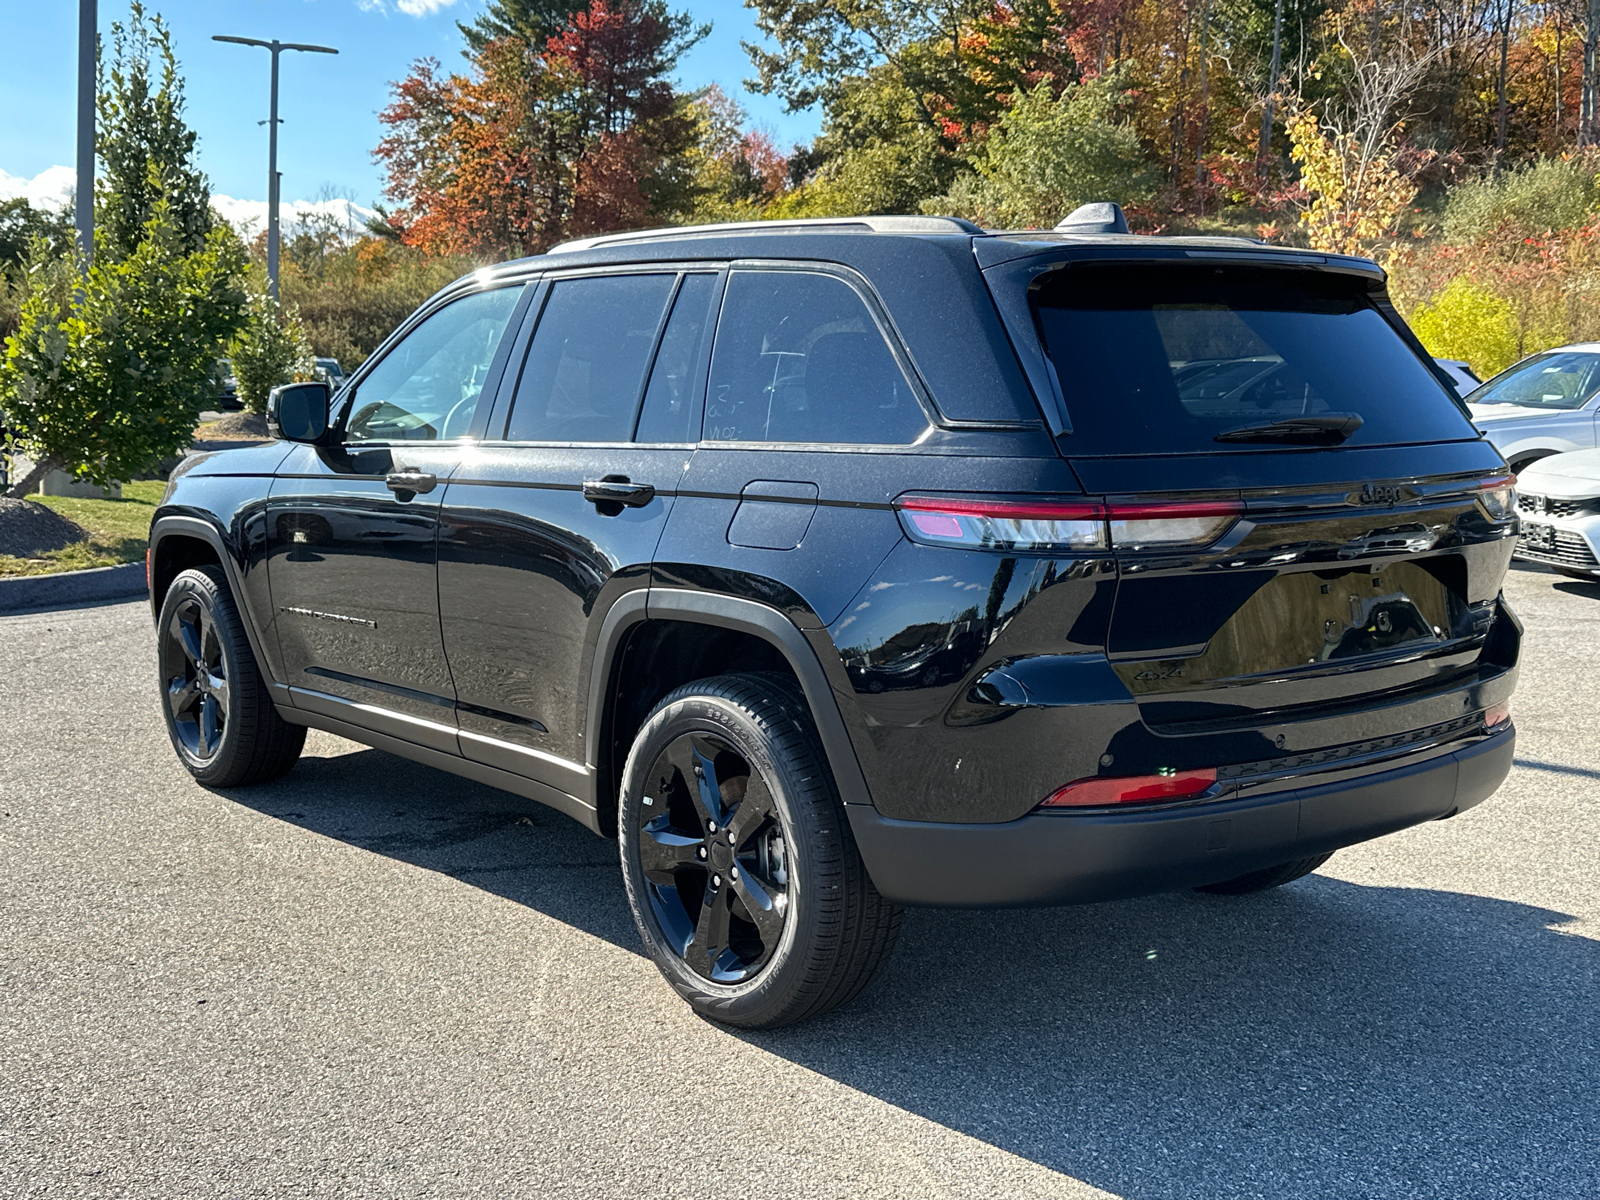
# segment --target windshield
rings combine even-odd
[[[1415,443],[1477,436],[1455,400],[1367,297],[1365,281],[1347,276],[1256,268],[1124,263],[1063,269],[1049,275],[1034,297],[1046,348],[1060,380],[1073,430],[1063,444],[1069,454],[1179,453],[1283,448],[1283,423],[1314,426],[1306,436],[1353,446]],[[1327,426],[1349,431],[1326,438]]]
[[[1533,356],[1496,376],[1467,397],[1471,404],[1500,404],[1553,409],[1577,409],[1593,396],[1600,382],[1600,354],[1580,351],[1554,351]]]

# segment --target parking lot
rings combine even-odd
[[[149,611],[142,602],[0,618],[0,1191],[4,1197],[846,1197],[1589,1197],[1600,1185],[1600,587],[1517,567],[1506,592],[1526,624],[1517,768],[1499,796],[1468,814],[1340,853],[1315,876],[1277,892],[1239,899],[1188,894],[1048,911],[910,911],[890,968],[854,1005],[806,1026],[740,1035],[697,1020],[642,957],[618,881],[614,847],[540,806],[315,732],[299,767],[274,786],[220,795],[197,788],[172,756],[156,710]]]

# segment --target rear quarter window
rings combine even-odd
[[[731,272],[714,343],[703,434],[704,440],[807,443],[906,444],[914,441],[929,425],[924,411],[865,302],[849,284],[832,275],[796,270],[742,270]]]
[[[1219,436],[1276,422],[1354,414],[1361,423],[1342,443],[1346,447],[1405,444],[1474,438],[1477,434],[1453,399],[1367,296],[1365,280],[1333,274],[1238,267],[1121,264],[1067,268],[1053,273],[1038,287],[1033,301],[1046,352],[1057,372],[1072,425],[1068,448],[1074,456],[1284,449],[1283,443],[1238,441]]]

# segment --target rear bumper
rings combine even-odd
[[[1514,751],[1514,728],[1456,749],[1436,752],[1422,760],[1285,791],[1206,804],[1122,812],[1036,813],[1001,825],[902,821],[884,818],[868,805],[846,805],[854,835],[874,884],[886,898],[905,904],[953,906],[1013,906],[1082,903],[1181,889],[1222,881],[1243,873],[1329,851],[1464,811],[1492,795],[1509,773]]]

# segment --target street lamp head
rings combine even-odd
[[[267,214],[267,260],[268,294],[274,302],[278,295],[279,208],[279,188],[280,174],[277,169],[279,54],[284,50],[337,54],[334,48],[311,44],[286,43],[226,35],[212,35],[215,41],[259,47],[269,50],[271,59],[270,117],[266,123],[269,127],[269,156]]]
[[[213,35],[212,40],[216,41],[261,47],[274,51],[290,50],[331,54],[339,54],[338,49],[310,44],[286,43],[226,35]]]

